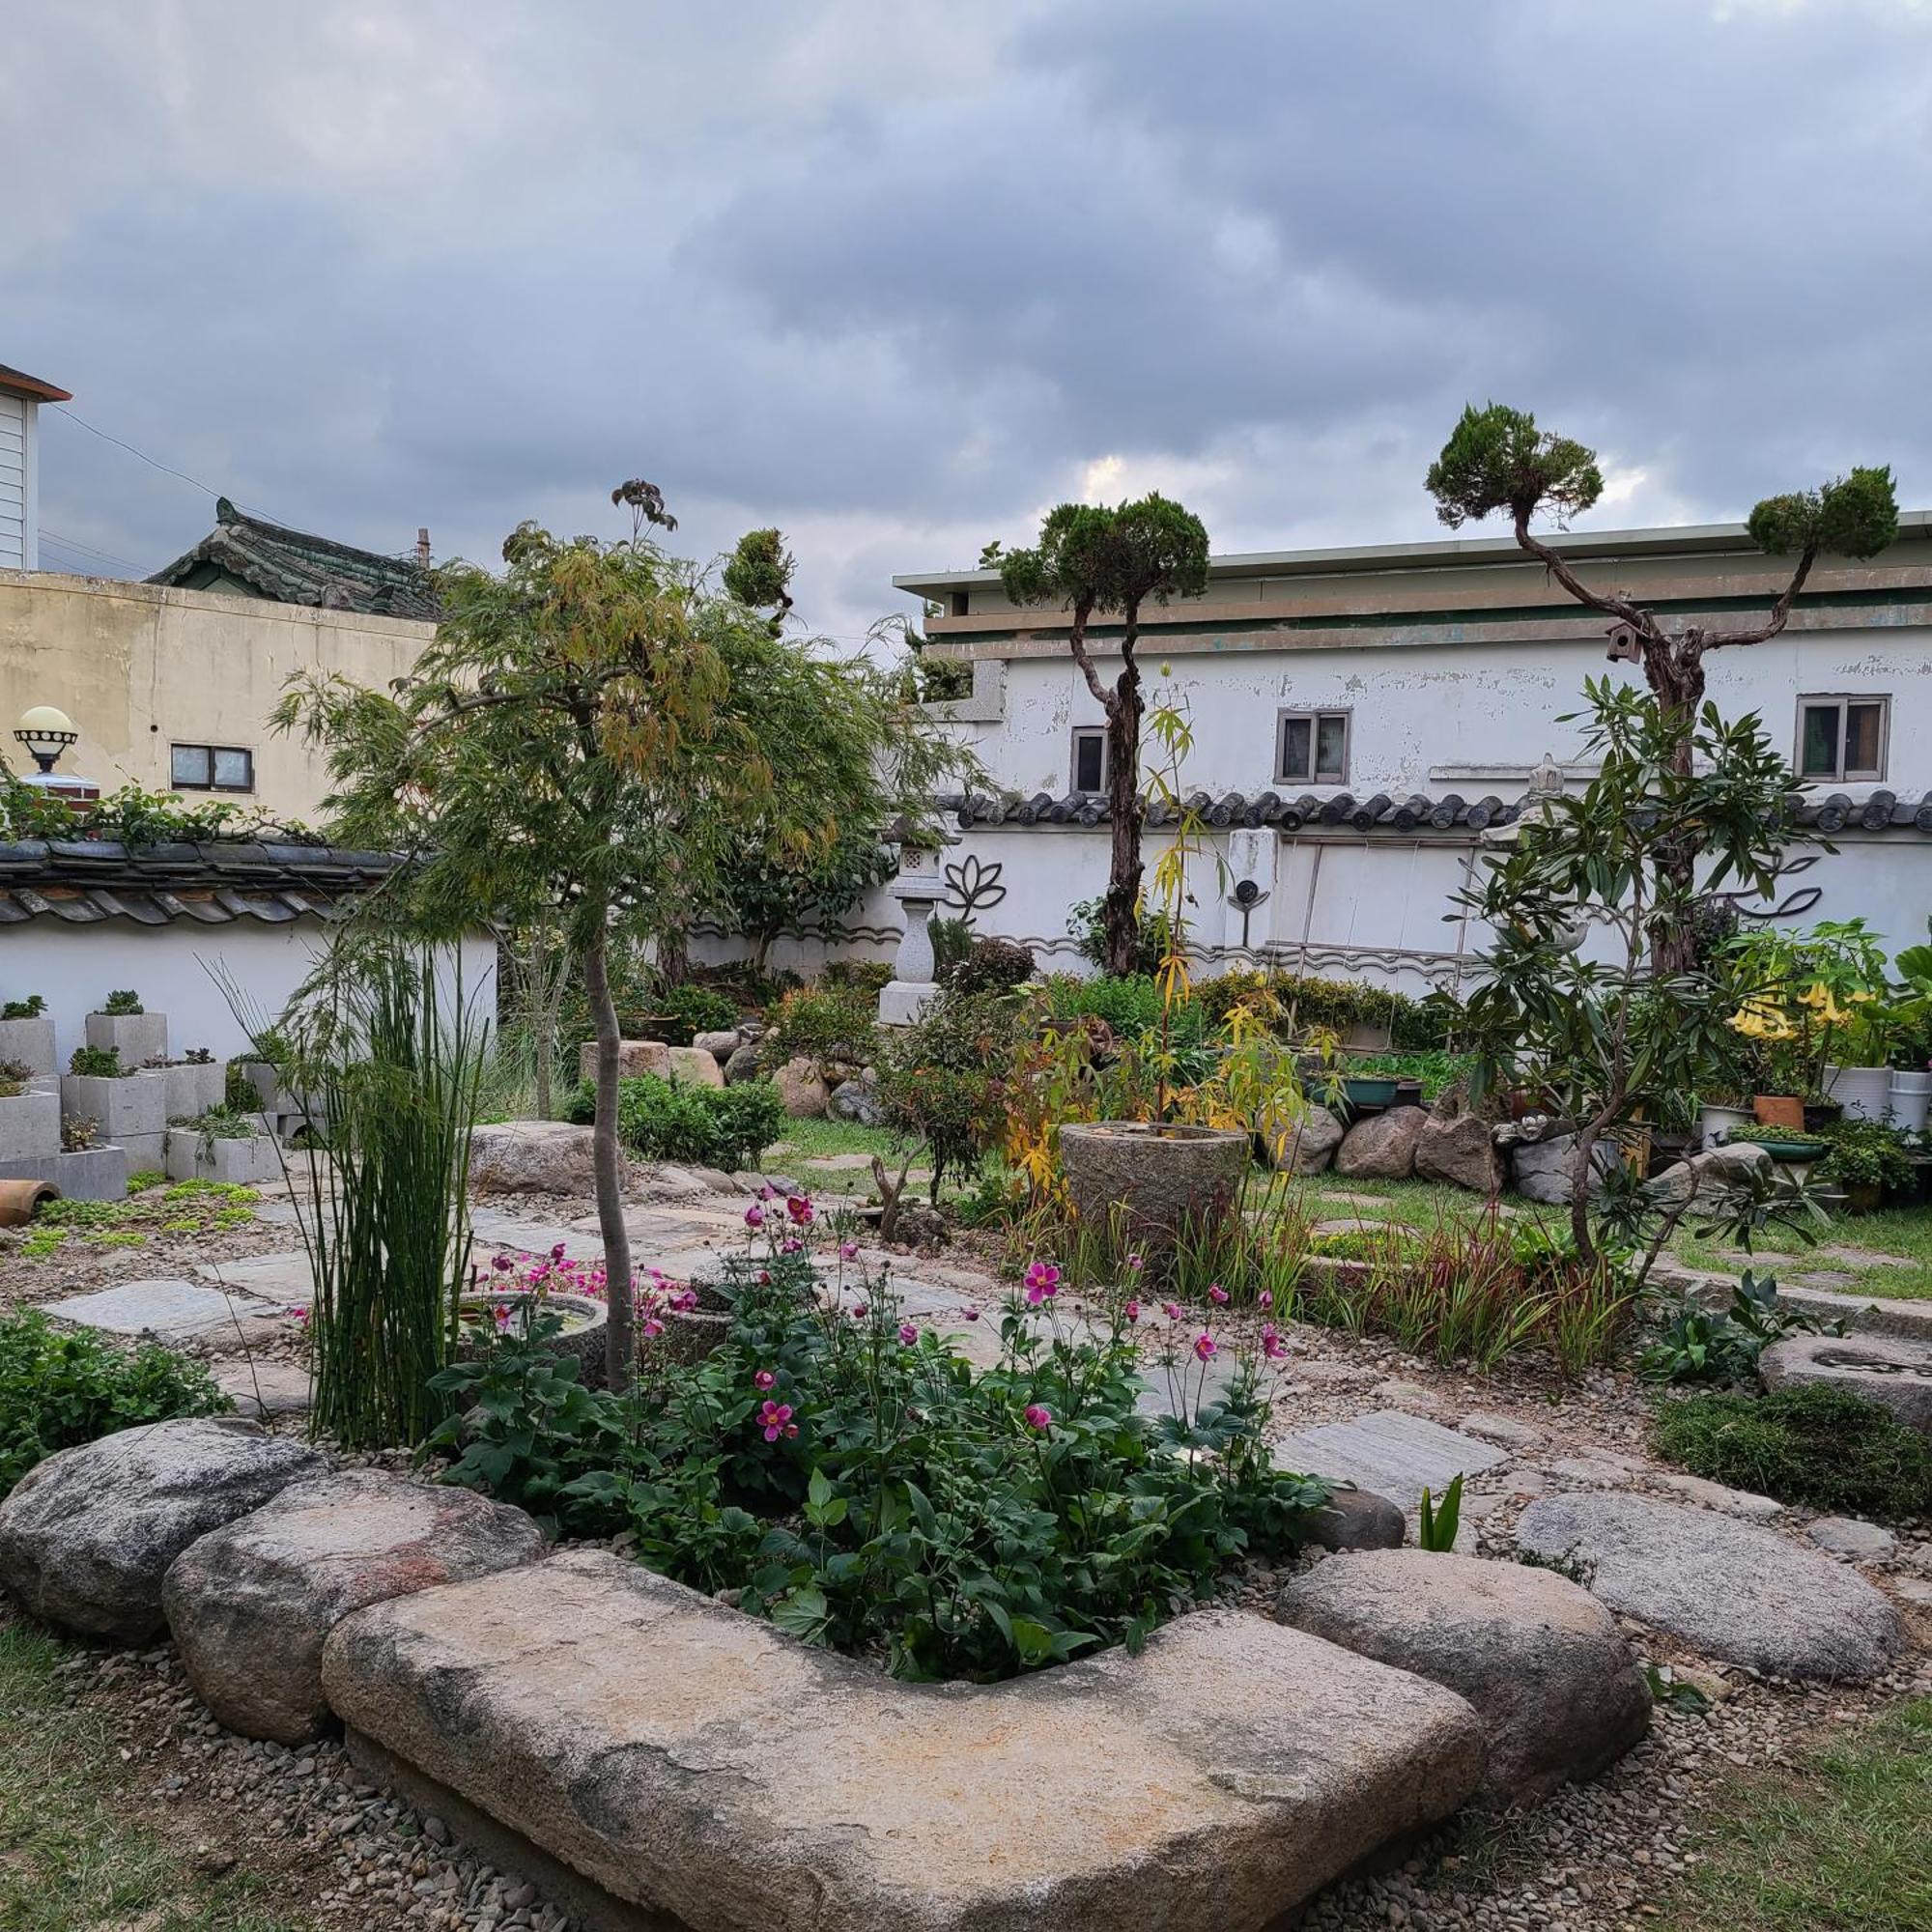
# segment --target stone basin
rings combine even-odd
[[[1796,1335],[1773,1344],[1762,1352],[1759,1371],[1768,1388],[1826,1383],[1844,1388],[1892,1410],[1902,1422],[1923,1435],[1932,1435],[1932,1344],[1905,1337],[1864,1334],[1844,1336]]]

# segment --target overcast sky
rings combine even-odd
[[[86,421],[273,518],[389,552],[428,525],[437,553],[489,560],[520,518],[616,535],[611,485],[639,473],[664,487],[692,554],[708,554],[753,524],[781,525],[801,560],[800,611],[834,636],[908,606],[888,583],[894,572],[972,564],[986,538],[1020,541],[1053,500],[1167,491],[1203,514],[1218,552],[1435,534],[1422,473],[1465,400],[1507,399],[1599,448],[1611,483],[1594,525],[1739,518],[1757,496],[1889,460],[1908,506],[1932,504],[1932,13],[1925,0],[729,0],[729,4],[342,0],[0,0],[9,79],[0,124],[0,359],[60,384]],[[213,497],[46,411],[42,448],[43,567],[146,574],[207,530]]]

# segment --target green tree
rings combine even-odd
[[[831,921],[846,911],[895,869],[892,853],[880,840],[878,828],[840,831],[829,847],[796,859],[751,840],[730,855],[721,868],[716,911],[753,942],[753,969],[763,976],[771,944],[786,930],[800,930],[808,920]]]
[[[1665,615],[1622,592],[1602,590],[1581,580],[1562,552],[1531,530],[1531,520],[1544,514],[1560,526],[1599,501],[1605,483],[1594,452],[1577,441],[1538,430],[1532,414],[1494,403],[1466,409],[1426,479],[1441,521],[1453,529],[1501,511],[1509,516],[1518,546],[1540,561],[1571,598],[1629,628],[1648,683],[1671,727],[1679,776],[1689,776],[1695,716],[1706,690],[1705,658],[1716,649],[1762,643],[1781,632],[1819,556],[1871,557],[1894,541],[1899,526],[1893,480],[1889,468],[1860,468],[1816,489],[1765,498],[1752,509],[1746,526],[1751,539],[1767,554],[1796,557],[1790,577],[1762,615],[1735,625],[1716,625]],[[1661,972],[1682,971],[1694,951],[1694,933],[1682,925],[1658,929],[1656,962]],[[1695,869],[1698,842],[1690,827],[1685,838],[1659,855],[1680,889]]]
[[[1136,653],[1144,603],[1199,594],[1208,582],[1208,538],[1201,521],[1177,503],[1154,494],[1114,508],[1065,503],[1046,515],[1037,546],[1006,554],[989,545],[983,559],[998,566],[1006,591],[1017,605],[1064,607],[1070,611],[1069,645],[1075,662],[1104,713],[1111,840],[1110,881],[1102,907],[1107,971],[1124,976],[1135,971],[1145,808],[1140,789],[1140,744],[1145,706]],[[1119,618],[1122,668],[1111,687],[1103,683],[1089,644],[1089,627],[1094,618]]]
[[[335,836],[402,850],[411,861],[364,903],[363,917],[446,937],[491,918],[514,924],[560,921],[588,997],[597,1041],[595,1174],[610,1294],[609,1366],[613,1388],[630,1382],[636,1340],[617,1131],[619,1027],[609,981],[613,942],[658,940],[714,895],[722,866],[749,836],[772,853],[803,861],[831,848],[841,827],[923,810],[951,754],[896,681],[863,661],[839,662],[777,634],[742,602],[649,540],[641,526],[669,522],[652,491],[628,540],[562,539],[525,524],[505,542],[500,575],[461,563],[438,574],[444,619],[412,671],[382,694],[316,673],[298,674],[275,713],[275,724],[328,748]]]

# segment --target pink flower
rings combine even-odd
[[[644,1340],[655,1340],[664,1334],[664,1323],[654,1317],[648,1317],[640,1323],[640,1334]]]
[[[1125,1259],[1125,1264],[1128,1269],[1137,1272],[1142,1271],[1145,1266],[1144,1258],[1138,1253],[1129,1253]]]
[[[777,1442],[781,1437],[794,1437],[800,1433],[793,1419],[794,1411],[791,1406],[767,1400],[753,1420],[762,1431],[767,1443]]]
[[[1178,1303],[1169,1301],[1162,1304],[1162,1312],[1170,1321],[1179,1323],[1182,1319],[1182,1311]]]
[[[1270,1290],[1264,1289],[1259,1292],[1257,1299],[1257,1305],[1260,1310],[1264,1313],[1272,1309],[1275,1300]]]
[[[1226,1306],[1230,1299],[1229,1293],[1218,1283],[1211,1283],[1208,1290],[1208,1300],[1216,1305]]]
[[[554,1264],[563,1264],[566,1256],[566,1245],[561,1241],[553,1246],[551,1253],[551,1259]]]
[[[838,1248],[838,1255],[841,1262],[851,1263],[857,1259],[859,1252],[859,1243],[850,1239],[841,1242]]]
[[[1272,1323],[1264,1326],[1261,1339],[1262,1352],[1266,1359],[1279,1360],[1288,1353],[1285,1344]]]
[[[1036,1307],[1056,1295],[1061,1280],[1061,1270],[1051,1263],[1037,1261],[1027,1268],[1024,1283],[1028,1304]]]
[[[776,1197],[776,1189],[768,1182],[761,1182],[758,1192],[758,1198],[762,1201],[770,1201]]]
[[[868,1305],[863,1301],[855,1305],[851,1312],[854,1320],[864,1320],[868,1313]]]
[[[777,1378],[773,1372],[762,1369],[754,1373],[753,1379],[754,1387],[761,1391],[769,1391],[775,1386]]]
[[[907,1348],[915,1346],[919,1338],[919,1329],[911,1322],[903,1322],[897,1331],[900,1343]]]
[[[1038,1432],[1044,1433],[1050,1428],[1053,1420],[1051,1411],[1044,1406],[1037,1404],[1028,1405],[1024,1411],[1024,1419],[1029,1427]]]
[[[495,1270],[501,1272],[507,1272],[512,1270],[514,1264],[511,1257],[504,1253],[499,1253],[494,1258],[492,1265]]]
[[[1131,1324],[1138,1321],[1141,1312],[1141,1305],[1138,1300],[1130,1298],[1124,1305],[1124,1313],[1126,1321]]]
[[[1193,1346],[1193,1351],[1197,1359],[1205,1363],[1213,1357],[1218,1351],[1217,1346],[1209,1334],[1204,1331],[1196,1339]]]
[[[781,1245],[781,1253],[786,1255],[799,1253],[802,1249],[803,1243],[795,1237],[788,1236]]]
[[[963,1319],[969,1322],[977,1322],[980,1318],[980,1311],[976,1307],[967,1307],[963,1312]]]
[[[744,1216],[745,1224],[749,1229],[755,1230],[762,1226],[765,1218],[764,1210],[758,1203],[754,1202],[746,1208]]]
[[[698,1299],[695,1290],[687,1288],[670,1300],[669,1305],[672,1312],[680,1314],[691,1314],[698,1308]]]
[[[306,1324],[310,1319],[310,1312],[307,1306],[302,1305],[289,1307],[285,1312],[289,1318],[300,1323]]]
[[[814,1219],[814,1208],[809,1197],[793,1196],[786,1200],[786,1210],[792,1222],[801,1226],[810,1224]]]
[[[770,1285],[771,1277],[769,1270],[760,1268],[755,1278],[758,1286]]]

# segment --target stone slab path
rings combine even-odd
[[[214,1370],[214,1379],[234,1403],[238,1413],[252,1419],[266,1420],[307,1413],[312,1404],[312,1384],[308,1370],[299,1364],[277,1360],[234,1358],[219,1363]]]
[[[314,1283],[308,1255],[299,1248],[229,1262],[201,1264],[196,1272],[210,1283],[217,1283],[229,1289],[265,1297],[282,1307],[306,1304],[313,1298]]]
[[[1438,1497],[1459,1473],[1468,1477],[1507,1460],[1508,1451],[1398,1409],[1381,1409],[1343,1422],[1329,1423],[1287,1436],[1275,1446],[1276,1466],[1345,1482],[1381,1494],[1406,1511],[1418,1507],[1425,1487]]]
[[[258,1299],[249,1294],[230,1293],[185,1278],[134,1281],[40,1305],[40,1312],[68,1322],[127,1336],[150,1333],[164,1341],[181,1341],[232,1325],[236,1321],[278,1315],[281,1304]]]

